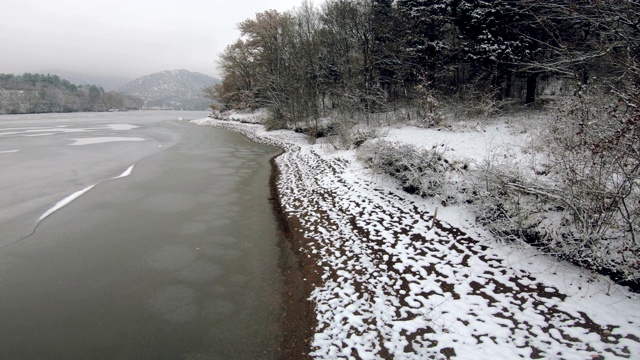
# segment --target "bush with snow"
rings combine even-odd
[[[368,164],[373,170],[388,174],[400,180],[402,188],[409,193],[427,197],[438,197],[444,202],[458,202],[455,196],[459,191],[456,185],[461,174],[468,168],[467,164],[446,159],[443,154],[444,145],[434,147],[430,149],[420,149],[412,145],[380,140],[366,142],[359,151],[359,158]]]
[[[538,166],[535,173],[489,159],[479,166],[473,181],[472,200],[480,221],[502,238],[524,238],[539,245],[557,256],[571,260],[593,269],[603,269],[618,273],[621,280],[639,281],[640,277],[640,189],[640,111],[634,105],[633,98],[613,98],[585,90],[578,95],[564,102],[558,114],[540,128],[540,133],[533,149],[544,158],[542,167]]]
[[[614,273],[617,280],[637,282],[640,278],[640,153],[640,111],[636,106],[638,97],[609,96],[584,89],[581,94],[560,101],[556,115],[542,118],[531,144],[525,146],[529,154],[529,158],[516,154],[519,149],[506,147],[490,149],[484,160],[473,163],[471,168],[462,162],[448,160],[445,156],[446,145],[442,143],[427,149],[403,143],[380,140],[367,140],[357,154],[374,170],[397,178],[405,191],[425,197],[436,197],[445,205],[456,203],[469,203],[478,220],[501,240],[522,240],[540,247],[549,254],[581,264],[587,268]]]

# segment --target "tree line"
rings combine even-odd
[[[270,128],[304,129],[312,136],[329,135],[329,142],[338,147],[359,147],[359,155],[373,166],[399,178],[412,192],[443,198],[443,203],[468,204],[482,224],[501,239],[524,239],[559,257],[612,275],[618,281],[640,283],[640,142],[640,3],[636,0],[326,0],[317,6],[305,1],[292,12],[263,11],[237,25],[242,36],[224,50],[219,59],[223,82],[207,91],[219,110],[267,108]],[[375,121],[387,116],[396,122],[423,121],[419,126],[437,123],[442,106],[455,116],[456,109],[488,104],[497,112],[513,106],[534,106],[543,90],[549,92],[551,83],[563,85],[529,146],[532,153],[541,154],[526,171],[505,159],[489,158],[464,172],[463,181],[453,175],[454,183],[447,183],[451,172],[457,172],[437,149],[425,150],[366,140],[376,138]]]
[[[618,0],[607,1],[569,0],[540,1],[431,0],[327,0],[318,6],[306,1],[293,11],[282,13],[272,10],[262,12],[238,24],[242,37],[225,49],[218,60],[224,80],[217,87],[209,89],[209,96],[222,104],[222,109],[268,107],[275,126],[288,126],[299,121],[314,121],[332,111],[370,113],[405,106],[429,107],[430,96],[446,97],[481,98],[505,102],[535,103],[541,79],[561,78],[575,89],[597,82],[617,91],[628,92],[638,85],[638,51],[640,47],[639,6],[638,1]]]
[[[56,75],[50,75],[26,73],[22,75],[0,74],[0,114],[40,113],[59,112],[70,112],[139,109],[144,105],[144,101],[138,97],[125,95],[117,92],[105,92],[100,86],[92,85],[76,85]]]

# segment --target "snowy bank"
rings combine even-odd
[[[325,359],[349,358],[372,359],[384,358],[405,359],[448,358],[490,359],[501,358],[561,358],[565,359],[640,358],[640,297],[602,277],[548,257],[529,247],[500,244],[474,223],[472,216],[461,207],[442,208],[438,203],[403,193],[393,179],[370,171],[357,159],[354,151],[338,151],[326,144],[309,144],[303,135],[283,130],[266,132],[263,126],[201,118],[195,124],[218,126],[241,132],[254,140],[282,147],[286,152],[275,160],[281,174],[277,184],[284,213],[307,242],[299,250],[299,256],[315,260],[317,272],[309,299],[314,305],[317,322],[310,356]],[[506,146],[519,144],[519,132],[498,125],[481,131],[449,131],[425,129],[389,129],[386,138],[425,147],[443,143],[455,157],[479,156],[478,146],[487,146],[496,139],[513,139]]]

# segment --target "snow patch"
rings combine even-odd
[[[46,211],[37,221],[40,222],[56,211],[62,208],[89,191],[98,184],[93,184],[81,190],[75,192],[56,203],[53,207]],[[133,169],[135,164],[128,167],[121,175],[108,179],[113,180],[123,178],[131,175]]]
[[[22,135],[24,137],[37,137],[48,136],[55,135],[55,133],[40,133],[36,134],[32,134]]]
[[[48,136],[63,133],[79,133],[92,132],[100,130],[123,131],[133,130],[140,126],[129,124],[107,124],[109,125],[100,126],[93,128],[69,128],[65,126],[49,127],[33,127],[5,129],[0,129],[0,136],[17,135],[21,135],[26,137],[41,136]]]
[[[131,175],[133,169],[135,165],[132,165],[120,175],[116,177],[112,178],[111,179],[111,180],[123,178],[128,176]]]
[[[70,195],[58,202],[51,208],[44,213],[37,221],[40,222],[53,213],[58,210],[62,208],[81,196],[93,188],[95,184],[89,186]]]
[[[144,141],[144,138],[136,137],[92,137],[88,138],[71,139],[75,141],[69,145],[75,146],[79,146],[96,144],[112,142],[133,142]]]
[[[138,128],[138,126],[130,124],[110,124],[105,126],[107,127],[105,128],[116,131],[125,131],[134,129]]]

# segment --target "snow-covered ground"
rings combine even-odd
[[[318,322],[312,346],[312,357],[326,359],[350,358],[373,359],[382,358],[405,359],[445,358],[452,357],[465,359],[528,358],[581,359],[640,358],[640,297],[600,276],[548,257],[529,247],[501,244],[475,223],[472,215],[462,207],[443,207],[434,201],[403,193],[396,182],[387,176],[373,173],[358,161],[353,150],[337,150],[324,143],[309,144],[304,136],[288,131],[265,132],[263,126],[202,118],[193,123],[231,128],[255,140],[279,146],[287,151],[276,160],[281,174],[278,185],[286,217],[297,219],[307,243],[299,254],[315,259],[321,272],[310,299],[314,303]],[[499,151],[516,159],[528,156],[519,150],[530,133],[520,125],[499,122],[455,129],[388,128],[384,132],[385,140],[403,142],[422,147],[445,146],[448,156],[473,163]]]

